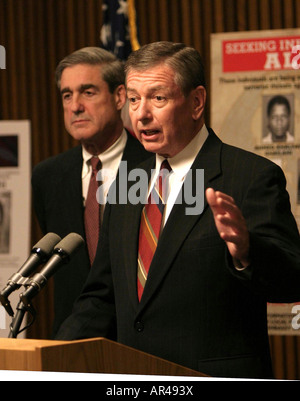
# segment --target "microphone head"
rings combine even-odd
[[[85,241],[84,240],[79,234],[75,233],[70,233],[70,234],[63,238],[54,248],[54,252],[56,253],[60,253],[61,252],[70,255],[74,252],[81,246],[83,245]]]
[[[43,253],[47,255],[48,255],[52,252],[55,245],[60,241],[61,241],[61,237],[54,233],[48,233],[40,240],[36,243],[32,249],[32,251],[42,252]]]
[[[68,235],[56,245],[53,251],[53,256],[49,260],[43,269],[32,278],[28,283],[26,290],[20,296],[21,300],[26,307],[30,304],[32,298],[44,287],[48,280],[57,270],[63,262],[67,262],[70,258],[70,255],[75,252],[78,248],[84,244],[84,240],[80,235],[75,233],[72,233]]]

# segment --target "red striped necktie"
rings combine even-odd
[[[90,260],[92,266],[96,252],[97,247],[100,228],[100,206],[96,198],[96,193],[98,189],[100,183],[96,179],[98,171],[101,169],[101,162],[98,157],[91,157],[90,162],[92,167],[92,171],[88,190],[88,194],[86,199],[84,216],[85,222],[86,239]]]
[[[171,168],[167,160],[164,160],[161,165],[160,172],[152,191],[151,192],[147,203],[142,212],[140,227],[139,240],[138,267],[138,298],[141,299],[148,275],[151,263],[154,255],[161,230],[162,219],[165,205],[165,198],[167,187],[168,176],[171,170]]]

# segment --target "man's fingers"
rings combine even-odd
[[[219,214],[216,218],[217,218],[219,223],[226,227],[230,227],[234,232],[239,233],[242,226],[241,223],[244,223],[240,220],[234,219],[232,219],[232,217],[226,214],[226,215]]]
[[[212,188],[208,188],[206,191],[206,196],[208,204],[212,207],[214,207],[216,204],[216,197],[215,192]]]
[[[216,198],[225,200],[231,203],[234,203],[234,199],[230,196],[222,192],[218,191],[216,191],[215,194]]]
[[[210,188],[206,190],[206,195],[208,203],[212,209],[214,215],[218,215],[219,214],[224,215],[228,213],[234,217],[240,217],[239,209],[236,206],[233,198],[219,191],[215,191],[211,188]]]
[[[217,197],[217,192],[215,192],[212,188],[208,188],[206,191],[206,195],[207,201],[212,211],[215,216],[219,213],[223,213],[222,208],[220,205],[220,201],[218,195]]]
[[[230,196],[219,191],[215,191],[210,187],[206,192],[207,201],[210,206],[213,213],[217,228],[220,236],[226,243],[231,255],[243,264],[246,260],[248,264],[249,244],[249,234],[247,228],[246,222],[240,210],[236,205],[234,199]]]

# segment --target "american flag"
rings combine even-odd
[[[100,37],[102,43],[102,47],[112,52],[121,60],[126,60],[132,50],[131,37],[132,32],[130,32],[129,23],[129,11],[132,11],[133,4],[132,0],[103,0],[103,4],[102,8],[103,12],[103,24]]]

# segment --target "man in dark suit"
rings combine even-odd
[[[111,54],[103,49],[90,47],[81,49],[64,58],[57,67],[56,76],[57,85],[62,95],[65,125],[71,136],[78,140],[81,144],[63,153],[43,161],[34,168],[32,179],[34,206],[43,233],[54,232],[63,237],[71,232],[75,232],[86,238],[84,219],[84,210],[89,186],[90,170],[89,159],[93,156],[99,157],[102,163],[102,168],[111,171],[111,179],[116,176],[121,161],[126,161],[128,170],[132,169],[137,164],[150,156],[136,139],[124,129],[121,117],[121,112],[126,100],[124,81],[124,65]],[[54,284],[54,297],[55,317],[53,330],[54,335],[62,322],[70,314],[74,301],[79,295],[89,272],[92,262],[89,258],[87,247],[80,250],[74,259],[57,273]],[[96,222],[96,217],[91,216]]]
[[[172,170],[167,176],[168,186],[163,197],[165,204],[160,232],[156,233],[156,222],[152,216],[160,214],[149,205],[135,202],[132,195],[135,184],[128,182],[128,202],[118,202],[120,185],[116,185],[106,209],[100,241],[93,269],[72,314],[62,326],[56,338],[68,340],[102,336],[213,376],[260,378],[272,377],[272,371],[267,328],[267,301],[278,302],[299,301],[300,259],[299,233],[290,209],[289,197],[285,188],[285,179],[281,169],[270,161],[248,152],[225,144],[204,124],[204,111],[206,99],[205,81],[201,59],[197,51],[182,44],[160,42],[146,45],[129,57],[126,67],[126,81],[130,115],[135,134],[147,150],[156,153],[156,158],[145,161],[139,168],[149,176],[154,169],[145,198],[152,190],[161,162],[167,159]]]

